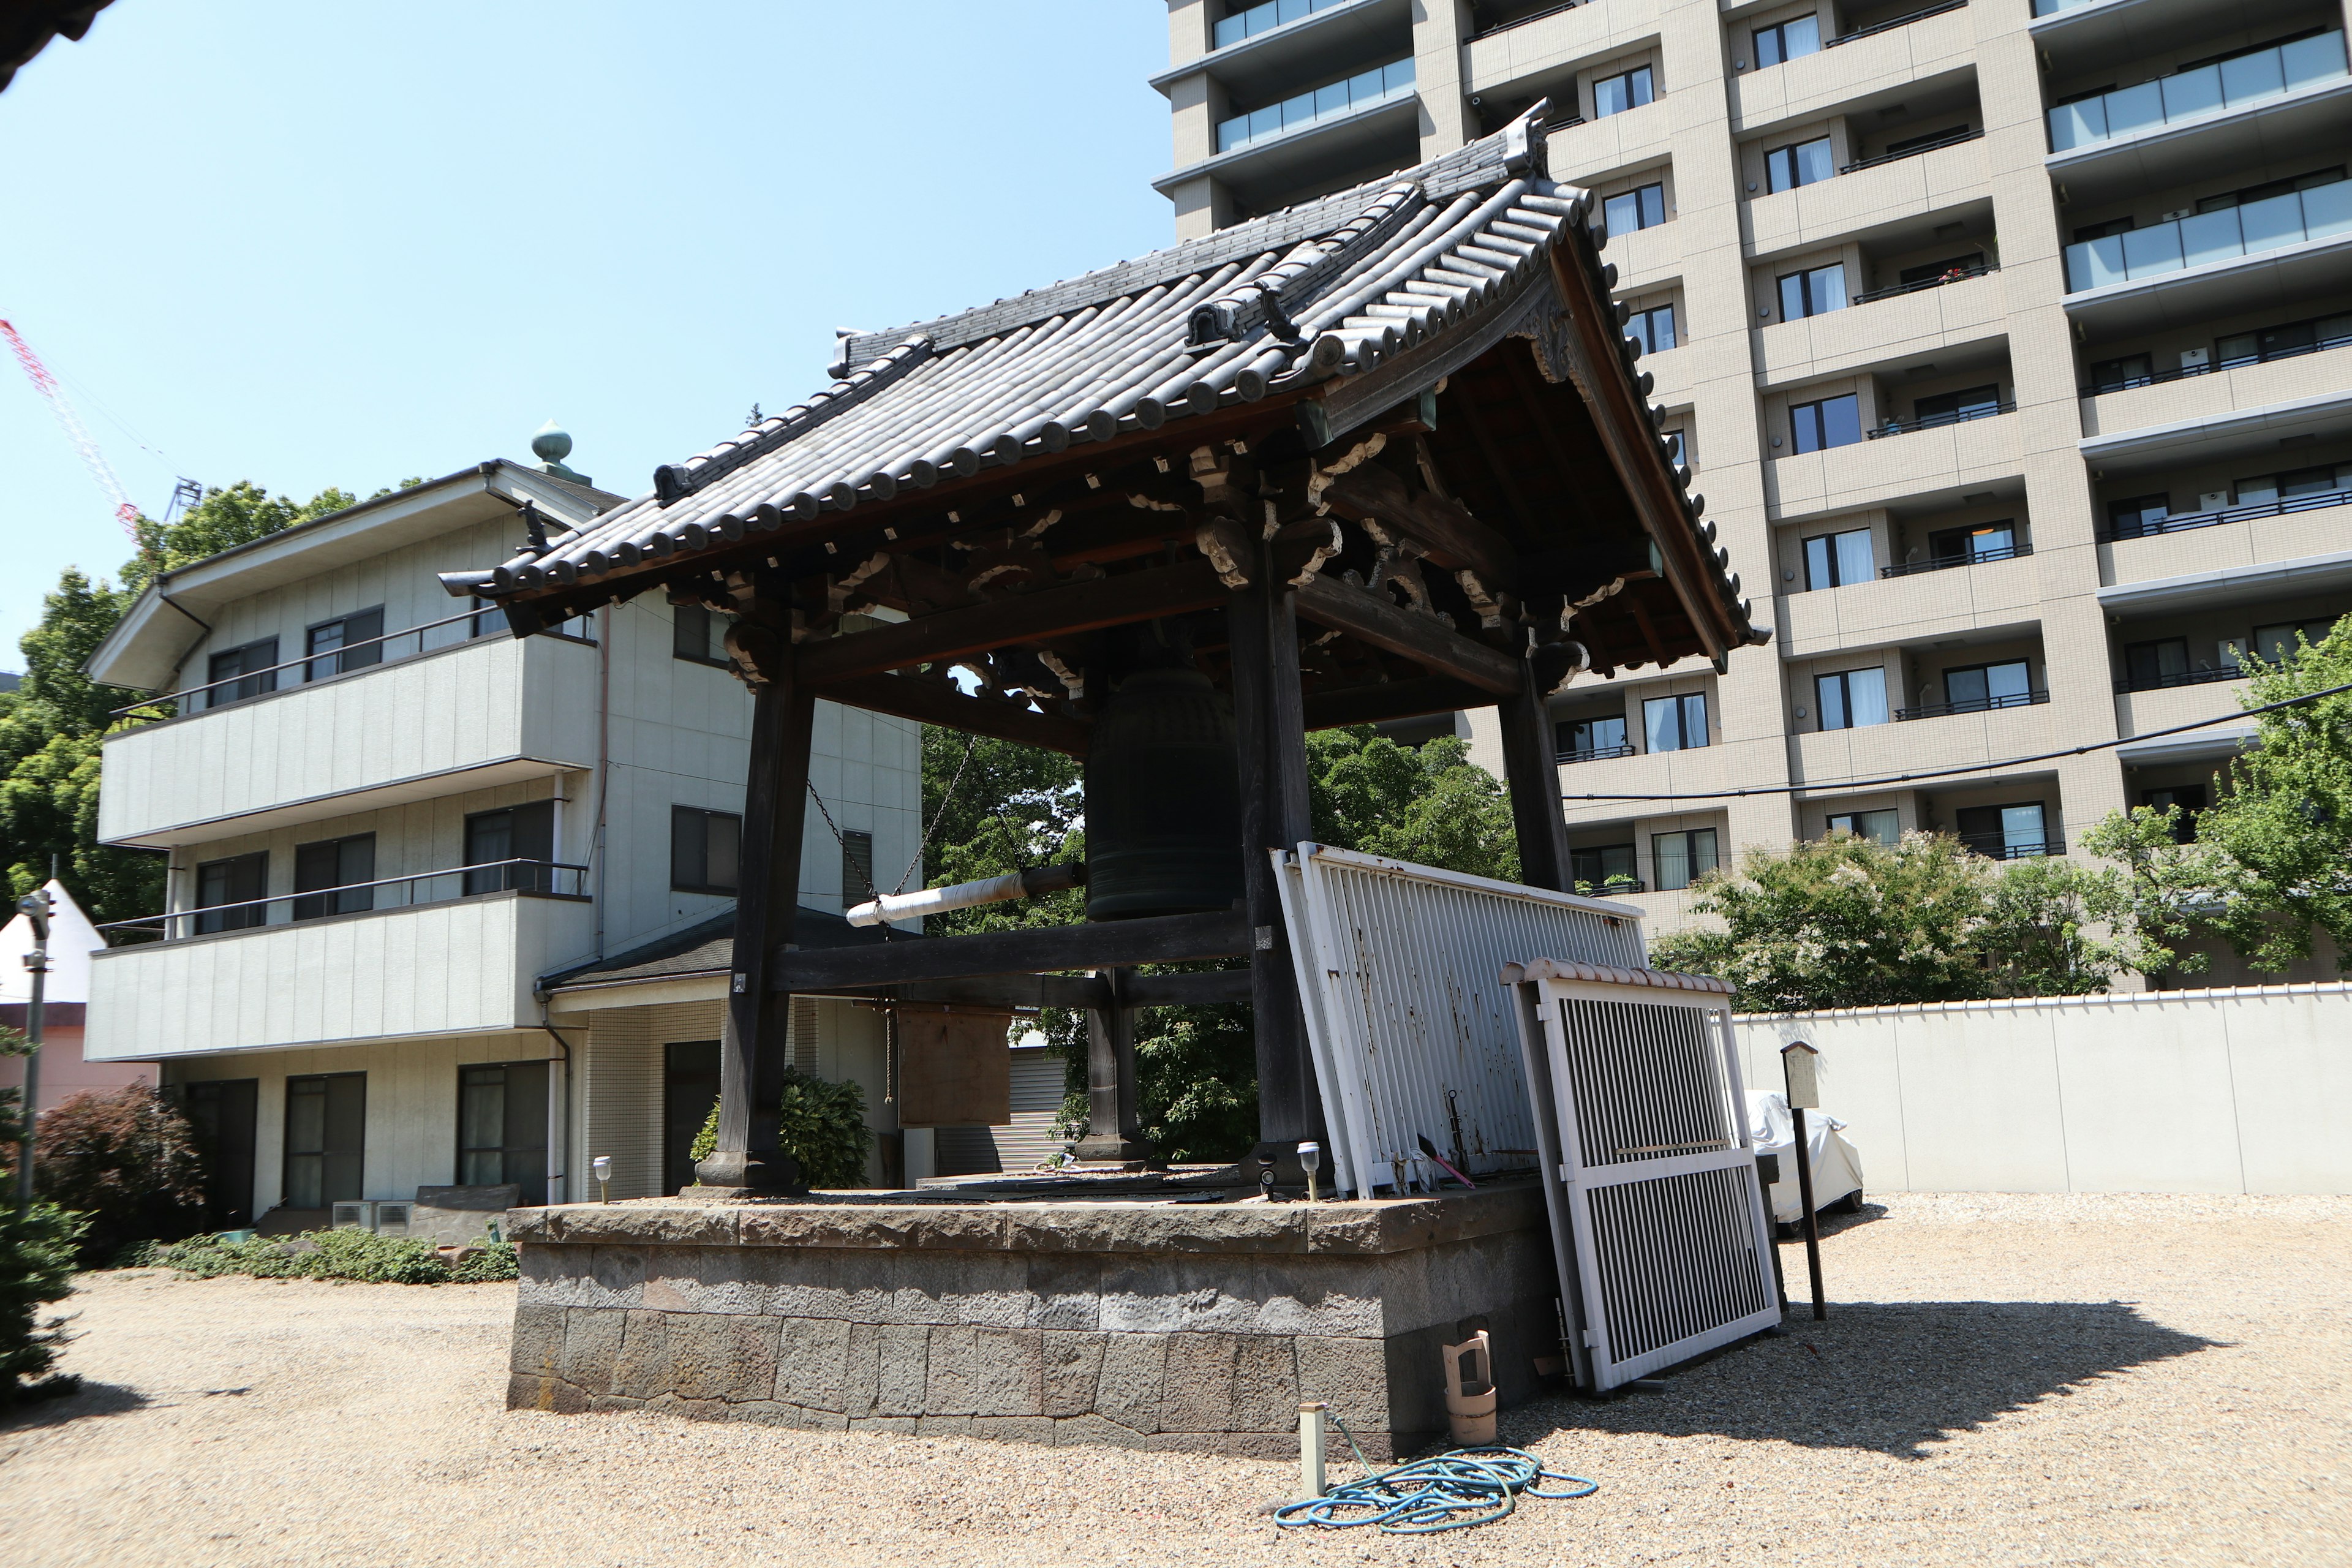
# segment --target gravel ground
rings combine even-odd
[[[1664,1393],[1598,1405],[1559,1398],[1505,1415],[1505,1437],[1602,1483],[1585,1501],[1529,1503],[1503,1523],[1423,1540],[1276,1530],[1255,1509],[1289,1488],[1289,1466],[882,1436],[818,1436],[630,1415],[558,1417],[500,1408],[512,1286],[403,1288],[233,1279],[185,1283],[152,1270],[87,1277],[69,1364],[90,1386],[0,1426],[0,1508],[7,1562],[52,1567],[160,1563],[733,1564],[803,1558],[825,1563],[1242,1564],[1269,1562],[1630,1563],[1778,1561],[1849,1564],[2347,1563],[2352,1541],[2352,1198],[1910,1196],[1844,1224],[1825,1241],[1832,1316],[1675,1373]],[[1802,1250],[1783,1252],[1801,1295]]]

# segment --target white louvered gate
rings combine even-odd
[[[1539,959],[1502,972],[1516,993],[1525,1073],[1539,1114],[1536,1131],[1579,1383],[1603,1391],[1779,1322],[1769,1234],[1748,1131],[1727,986],[1700,977]]]
[[[1414,1157],[1424,1135],[1451,1159],[1457,1141],[1472,1175],[1537,1165],[1536,1129],[1508,992],[1497,979],[1505,964],[1540,952],[1628,968],[1643,962],[1637,909],[1307,843],[1275,858],[1339,1190],[1360,1195],[1396,1184],[1395,1156]]]

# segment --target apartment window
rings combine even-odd
[[[382,662],[383,607],[377,606],[313,625],[306,630],[305,680],[315,680]]]
[[[2095,363],[2091,366],[2091,384],[2095,393],[2103,394],[2152,384],[2154,373],[2151,355],[2142,353]]]
[[[1661,431],[1661,438],[1666,445],[1669,465],[1679,468],[1687,462],[1685,433],[1679,429]]]
[[[2267,182],[2233,191],[2202,197],[2199,201],[2197,210],[2200,214],[2249,205],[2335,183],[2346,179],[2347,166],[2338,165],[2308,172],[2301,175]]]
[[[1916,398],[1914,405],[1915,424],[1923,428],[1937,426],[1996,415],[2001,411],[2000,391],[1998,384]]]
[[[2352,342],[2352,312],[2277,326],[2251,332],[2224,336],[2217,341],[2215,357],[2221,368],[2231,368],[2331,349]]]
[[[673,606],[673,658],[723,668],[732,668],[724,647],[726,618],[699,605],[680,605]]]
[[[1826,180],[1835,174],[1831,139],[1822,137],[1770,150],[1766,158],[1768,190],[1778,193]]]
[[[1898,283],[1906,286],[1920,284],[1937,280],[1950,281],[1964,278],[1983,268],[1984,254],[1979,251],[1899,269]]]
[[[2016,553],[2016,535],[2012,521],[2005,520],[1997,522],[1937,531],[1927,535],[1931,557],[1939,563],[1960,564],[1987,560],[2008,559]]]
[[[1654,98],[1653,70],[1644,65],[1595,81],[1592,85],[1593,118],[1598,119],[1651,103]]]
[[[1885,159],[1898,158],[1911,153],[1927,151],[1966,137],[1969,129],[1965,123],[1933,132],[1908,137],[1888,142],[1880,156]]]
[[[299,1210],[324,1210],[336,1202],[359,1200],[364,1194],[365,1073],[293,1076],[286,1079],[287,1101],[284,1151],[284,1207]]]
[[[740,816],[674,805],[672,816],[672,857],[671,883],[672,890],[732,896],[738,891],[741,821]]]
[[[1559,761],[1583,761],[1630,754],[1625,715],[1620,714],[1559,722],[1555,730]]]
[[[2041,802],[1960,808],[1954,814],[1958,834],[1963,844],[1975,852],[1997,858],[2013,858],[2043,855],[2054,851],[2046,836],[2044,807]]]
[[[1840,263],[1806,269],[1778,278],[1782,320],[1798,320],[1844,308],[1849,303],[1843,265]]]
[[[1791,438],[1794,451],[1801,454],[1858,443],[1862,438],[1857,395],[1849,395],[1795,405],[1790,407]]]
[[[278,639],[272,636],[214,654],[208,660],[206,709],[216,708],[276,690],[277,681]]]
[[[1757,67],[1760,68],[1819,52],[1822,47],[1819,16],[1808,15],[1755,29],[1752,37]]]
[[[2148,788],[2142,791],[2141,805],[2158,813],[2177,808],[2180,815],[2175,818],[2172,830],[2176,842],[2186,844],[2195,841],[2197,835],[2196,814],[2207,808],[2206,788],[2201,784]]]
[[[1579,887],[1600,890],[1639,890],[1641,885],[1637,872],[1635,846],[1632,843],[1570,849],[1571,879]]]
[[[2257,656],[2266,663],[2275,665],[2293,660],[2300,651],[2300,642],[2315,646],[2325,640],[2336,624],[2335,618],[2327,617],[2255,626],[2253,633],[2253,648]]]
[[[1875,575],[1871,531],[1865,528],[1805,539],[1802,542],[1808,590],[1818,590],[1870,581]]]
[[[1874,726],[1889,722],[1884,667],[1873,667],[1860,669],[1816,676],[1819,728],[1826,731]]]
[[[2187,640],[2181,637],[2141,641],[2126,645],[2124,650],[2126,684],[2131,690],[2143,691],[2179,684],[2189,671],[2189,662]]]
[[[1625,332],[1641,344],[1645,353],[1654,353],[1675,348],[1677,342],[1675,307],[1670,303],[1630,313]]]
[[[1645,752],[1659,752],[1706,747],[1710,740],[1705,693],[1693,693],[1646,700],[1643,704]]]
[[[2029,661],[2018,660],[1949,668],[1943,673],[1948,702],[1952,712],[1969,712],[2029,704],[2032,700]]]
[[[268,856],[265,850],[198,864],[195,878],[195,904],[199,910],[217,911],[199,914],[195,923],[196,935],[255,928],[266,924],[268,905],[255,901],[267,896]]]
[[[1684,889],[1717,866],[1717,830],[1709,827],[1653,835],[1653,858],[1659,890]]]
[[[1608,234],[1613,236],[1658,226],[1666,221],[1663,183],[1653,183],[1605,199],[1603,204],[1604,226]]]
[[[2130,215],[2075,227],[2073,243],[2081,244],[2130,233],[2136,228],[2136,221]]]
[[[1829,814],[1826,826],[1827,831],[1832,834],[1842,832],[1891,847],[1898,843],[1900,837],[1899,812],[1891,808],[1868,811]]]
[[[296,846],[293,920],[299,921],[367,910],[374,907],[375,889],[357,885],[370,882],[374,879],[375,834],[368,833]]]
[[[467,816],[465,822],[465,860],[467,867],[482,868],[465,872],[464,891],[468,895],[510,890],[550,892],[553,890],[553,876],[544,864],[553,860],[554,802],[541,801]]]
[[[2161,525],[2168,516],[2168,497],[2163,493],[2112,501],[2107,506],[2111,534],[2119,539],[2135,538],[2161,531]]]
[[[868,831],[848,830],[841,835],[842,861],[841,868],[842,900],[845,910],[865,902],[876,896],[873,881],[873,835]]]
[[[2236,486],[2238,504],[2246,505],[2336,494],[2352,489],[2352,464],[2320,466],[2273,475],[2250,477],[2238,480]]]
[[[459,1068],[457,1181],[462,1185],[520,1184],[524,1205],[538,1203],[546,1197],[549,1105],[549,1064],[542,1059],[502,1064],[464,1066]]]

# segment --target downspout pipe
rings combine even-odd
[[[548,1201],[551,1204],[570,1202],[568,1168],[572,1152],[574,1122],[572,1114],[574,1062],[572,1047],[556,1026],[547,1020],[547,999],[542,995],[539,998],[542,1015],[539,1026],[549,1035],[562,1053],[562,1142],[565,1170],[550,1175]]]

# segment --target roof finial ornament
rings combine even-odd
[[[573,445],[572,437],[551,417],[530,438],[530,449],[541,460],[541,471],[582,485],[593,483],[588,477],[567,467],[564,460],[570,455]]]

